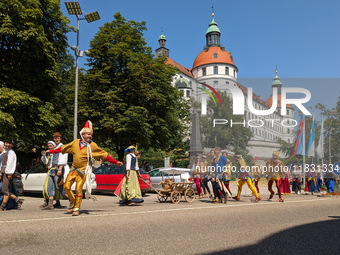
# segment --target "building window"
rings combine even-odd
[[[190,90],[186,90],[186,97],[190,97]]]
[[[287,108],[287,115],[289,115],[289,110]]]
[[[218,55],[217,53],[214,53],[214,59],[217,59]]]
[[[203,72],[202,76],[205,76],[206,74],[206,68],[202,68],[202,74]]]
[[[288,129],[287,128],[287,133],[290,134],[290,130]]]
[[[214,86],[217,85],[218,85],[218,81],[214,81]]]
[[[234,77],[236,77],[236,70],[234,70]]]
[[[226,80],[226,84],[229,84],[228,80],[227,82]]]
[[[228,75],[229,75],[229,67],[225,67],[225,74]]]
[[[218,66],[214,66],[214,74],[218,74]]]
[[[290,139],[288,139],[288,143],[290,143]]]

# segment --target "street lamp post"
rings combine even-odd
[[[80,7],[79,2],[65,2],[66,7],[68,11],[69,15],[76,15],[77,19],[77,46],[71,46],[71,49],[75,51],[76,59],[75,83],[75,91],[74,112],[74,140],[77,139],[77,134],[78,130],[77,125],[78,101],[78,76],[79,72],[78,59],[79,57],[83,57],[84,52],[86,54],[85,55],[89,56],[90,52],[86,50],[84,51],[80,51],[79,48],[79,21],[82,20],[86,19],[88,23],[101,19],[97,11],[89,13],[84,15],[85,18],[81,18],[80,15],[82,15],[82,11]]]

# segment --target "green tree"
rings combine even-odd
[[[64,70],[70,62],[67,53],[67,40],[66,33],[72,29],[68,26],[69,20],[61,13],[59,0],[2,0],[0,4],[0,83],[1,95],[0,120],[2,124],[1,136],[12,136],[21,145],[20,149],[29,150],[29,148],[40,147],[62,122],[60,114],[55,113],[63,108],[60,102],[63,98],[58,97],[58,93],[68,93],[61,85]],[[65,114],[61,110],[61,114],[65,117]]]
[[[212,99],[208,100],[207,105],[207,115],[200,116],[201,131],[204,135],[205,138],[204,145],[208,145],[208,147],[213,147],[218,146],[222,148],[222,150],[226,148],[231,148],[235,151],[244,155],[248,154],[246,147],[249,141],[252,136],[252,132],[246,127],[241,124],[233,124],[233,127],[230,127],[231,119],[233,123],[238,122],[243,122],[245,116],[239,116],[233,115],[232,104],[232,99],[228,96],[226,92],[218,92],[220,96],[222,102],[222,106],[219,104],[215,104]],[[223,125],[217,125],[213,127],[213,119],[224,119],[228,120],[228,123]],[[217,97],[216,100],[218,102]]]
[[[20,150],[28,152],[31,148],[35,147],[37,148],[46,143],[46,134],[50,133],[60,122],[61,116],[53,113],[54,109],[52,104],[47,102],[43,102],[38,98],[29,96],[27,93],[3,87],[4,88],[0,88],[0,125],[2,128],[0,131],[0,137],[11,137],[16,140],[20,139],[18,143],[18,147]]]
[[[130,144],[137,143],[145,149],[150,147],[167,149],[169,138],[175,133],[183,133],[187,128],[186,122],[189,115],[189,104],[182,99],[177,89],[171,86],[172,79],[176,72],[175,68],[165,63],[166,58],[155,58],[151,53],[151,48],[147,46],[142,34],[146,30],[145,22],[127,21],[120,13],[116,13],[113,21],[104,24],[91,42],[90,47],[89,70],[82,84],[84,89],[80,106],[80,119],[84,120],[89,119],[93,122],[95,129],[95,139],[104,147],[113,148],[121,161],[124,155],[124,149]]]
[[[52,92],[60,88],[60,78],[58,75],[58,63],[66,52],[67,42],[66,33],[70,31],[69,20],[61,13],[59,0],[1,0],[0,5],[0,86],[26,92],[31,96],[36,97],[45,102],[51,102],[54,98]]]
[[[74,57],[67,53],[59,64],[59,68],[58,75],[61,79],[60,89],[55,92],[55,99],[53,103],[57,112],[61,115],[62,118],[60,124],[56,127],[55,131],[63,134],[63,141],[73,141],[74,110],[75,82],[75,72]],[[84,73],[85,73],[84,69],[79,69],[79,77],[83,77]]]
[[[329,156],[331,153],[331,163],[333,164],[340,161],[340,150],[339,146],[340,134],[339,125],[340,127],[340,98],[339,96],[337,104],[335,108],[330,110],[328,109],[324,106],[319,104],[319,108],[322,112],[320,113],[324,115],[324,154],[325,160],[324,158],[324,163],[329,163]],[[330,143],[331,148],[331,152],[330,154],[329,148],[329,144]]]

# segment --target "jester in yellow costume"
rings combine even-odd
[[[270,159],[265,163],[267,174],[268,172],[268,189],[271,194],[268,199],[272,199],[275,193],[272,188],[273,182],[275,181],[279,196],[279,202],[284,202],[284,200],[282,197],[280,185],[280,179],[283,178],[284,173],[283,175],[285,165],[278,159],[279,153],[278,151],[274,151],[272,159]]]
[[[109,156],[108,153],[99,148],[97,144],[92,141],[93,130],[91,121],[86,121],[84,128],[80,131],[81,139],[77,139],[72,142],[65,145],[58,149],[54,150],[47,151],[47,153],[66,153],[73,154],[73,163],[70,171],[65,181],[64,185],[64,189],[68,196],[70,200],[70,205],[66,213],[71,213],[72,211],[72,216],[78,216],[80,207],[82,200],[83,195],[82,188],[86,180],[86,190],[85,197],[90,198],[96,200],[91,194],[91,179],[92,167],[91,162],[92,158],[99,158],[104,161],[108,161],[113,164],[122,165],[122,162],[117,161]],[[71,190],[71,187],[74,182],[76,182],[76,198]]]
[[[260,193],[260,192],[259,188],[258,183],[263,174],[262,171],[262,169],[261,165],[257,164],[257,157],[254,157],[253,160],[253,164],[251,170],[253,178],[254,184],[255,182],[255,187],[258,193],[259,195]]]
[[[242,190],[242,186],[246,183],[251,191],[255,194],[255,199],[251,201],[254,202],[259,202],[261,199],[256,190],[252,184],[252,178],[249,172],[248,170],[247,172],[247,165],[246,163],[240,154],[236,154],[235,153],[234,158],[238,163],[238,166],[240,171],[240,175],[238,183],[238,195],[232,198],[239,202]]]

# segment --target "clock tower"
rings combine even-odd
[[[159,37],[159,47],[160,48],[156,49],[156,57],[162,56],[169,57],[169,49],[168,49],[164,46],[166,46],[166,38],[163,34],[163,31],[162,33]]]

